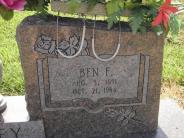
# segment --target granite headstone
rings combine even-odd
[[[157,36],[152,32],[132,34],[127,25],[122,23],[121,42],[121,47],[117,56],[112,61],[106,62],[99,61],[98,59],[94,58],[91,46],[92,31],[93,21],[86,21],[86,33],[83,50],[79,56],[72,59],[68,59],[61,57],[58,53],[58,49],[66,55],[74,55],[79,48],[81,40],[83,21],[79,19],[59,18],[58,34],[59,38],[57,42],[57,33],[56,18],[52,17],[42,18],[38,16],[32,16],[24,19],[17,29],[17,41],[19,46],[22,65],[25,77],[26,95],[27,107],[31,120],[38,120],[43,119],[47,138],[102,138],[123,136],[129,133],[144,132],[153,131],[157,129],[161,79],[163,52],[163,36]],[[95,46],[98,54],[105,57],[112,55],[116,48],[118,40],[118,26],[113,27],[112,30],[108,30],[105,22],[96,22],[96,37]]]

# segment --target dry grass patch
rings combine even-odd
[[[170,98],[176,100],[180,106],[184,109],[184,86],[178,85],[175,83],[163,83],[161,91],[161,98]]]

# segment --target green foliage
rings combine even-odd
[[[113,24],[117,23],[118,21],[118,20],[122,14],[124,6],[124,2],[121,0],[111,0],[113,1],[109,1],[106,5],[107,12],[108,18],[107,17],[108,24],[108,28],[111,28]]]
[[[117,12],[113,14],[107,18],[108,25],[108,29],[109,29],[114,25],[112,24],[116,24],[120,19],[120,12]]]
[[[172,14],[171,14],[170,18],[169,27],[170,28],[170,32],[173,36],[177,36],[180,30],[181,23],[177,16],[176,16]]]
[[[88,9],[89,11],[92,10],[93,7],[97,4],[103,2],[102,0],[89,0],[87,1],[88,3]]]
[[[6,95],[23,95],[24,93],[24,79],[20,62],[19,52],[17,44],[15,38],[16,32],[16,28],[20,21],[24,19],[26,16],[34,14],[34,12],[27,12],[27,11],[23,13],[21,12],[16,12],[14,13],[14,17],[12,20],[8,21],[5,20],[0,17],[0,41],[1,39],[0,48],[0,60],[2,61],[3,65],[3,79],[1,83],[0,84],[0,93]]]
[[[31,11],[38,11],[36,12],[46,13],[48,10],[48,6],[50,2],[50,0],[25,0],[27,1],[26,10]]]
[[[108,16],[111,16],[115,14],[115,13],[119,13],[124,7],[124,2],[121,0],[111,0],[113,1],[109,1],[106,5],[107,13]]]
[[[135,33],[139,31],[141,32],[145,32],[147,27],[149,27],[150,29],[151,25],[150,27],[153,18],[156,16],[157,11],[155,7],[153,6],[138,6],[140,7],[136,7],[132,9],[132,13],[129,20],[130,23],[129,24],[132,29],[132,32]]]
[[[140,27],[144,20],[142,16],[139,15],[141,14],[137,14],[137,15],[130,18],[130,25],[134,34],[135,33],[140,29]]]
[[[81,1],[82,0],[69,0],[71,1],[67,1],[69,2],[67,3],[69,7],[71,13],[74,13],[76,10],[77,9],[80,7]]]
[[[115,24],[118,22],[124,11],[128,10],[131,11],[129,18],[129,24],[132,29],[133,34],[134,33],[139,32],[145,32],[147,27],[151,28],[151,24],[154,18],[157,16],[159,7],[162,5],[165,0],[67,0],[67,3],[69,8],[69,12],[74,13],[75,13],[78,8],[80,8],[81,4],[82,3],[86,3],[88,7],[88,10],[92,10],[94,6],[100,3],[104,4],[106,8],[107,16],[108,28],[110,28]],[[25,10],[37,11],[37,13],[46,14],[47,14],[48,10],[48,7],[50,3],[50,0],[27,0],[27,4],[25,8]],[[169,24],[170,30],[174,36],[175,35],[177,34],[179,30],[181,25],[183,25],[177,18],[176,16],[172,15],[171,15]],[[7,20],[12,18],[13,16],[13,12],[2,7],[0,7],[0,13],[3,18]],[[162,32],[166,32],[167,33],[163,26],[161,25],[154,28],[152,29],[158,33]],[[178,5],[178,4],[182,5],[182,4],[175,1],[175,4]],[[184,6],[183,4],[183,8],[184,10]]]
[[[14,11],[8,10],[5,8],[1,6],[0,7],[0,14],[2,18],[6,20],[10,20],[13,16],[14,13],[12,12]]]

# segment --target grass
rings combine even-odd
[[[19,53],[17,45],[15,38],[16,31],[16,27],[20,22],[23,18],[31,14],[33,14],[29,12],[25,13],[21,13],[15,14],[15,17],[10,21],[4,21],[4,20],[0,18],[0,59],[2,60],[3,64],[3,72],[4,70],[3,76],[3,80],[0,86],[0,93],[4,95],[23,95],[24,93],[24,87],[23,83],[24,83],[23,75],[20,63],[19,57]]]
[[[166,43],[164,51],[164,56],[163,73],[163,82],[167,82],[170,83],[174,82],[180,85],[184,86],[184,38],[183,41],[175,42],[177,43],[169,42],[171,43]],[[183,35],[184,37],[184,32]]]
[[[2,83],[0,85],[0,93],[4,95],[23,95],[24,93],[24,80],[19,57],[19,53],[17,45],[15,39],[16,26],[19,24],[22,19],[29,15],[34,14],[30,12],[25,12],[23,13],[16,13],[13,20],[9,21],[5,21],[0,18],[0,59],[2,60],[4,68],[4,74]],[[163,79],[163,84],[175,84],[178,86],[184,86],[184,61],[183,63],[184,57],[184,33],[181,33],[181,35],[177,41],[167,42],[165,46],[164,58]]]

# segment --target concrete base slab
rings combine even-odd
[[[4,97],[4,98],[7,102],[7,108],[2,115],[3,115],[3,118],[5,123],[20,122],[25,122],[29,121],[29,117],[28,113],[26,109],[26,105],[25,98],[24,96],[7,96],[9,97]]]
[[[161,99],[160,105],[159,120],[159,124],[158,128],[156,132],[137,134],[132,134],[126,137],[133,138],[184,138],[184,110],[181,109],[174,100],[166,99],[162,100]],[[24,96],[19,96],[13,97],[6,97],[5,98],[7,101],[7,108],[5,112],[2,115],[5,123],[20,122],[27,122],[29,119],[28,113],[26,109],[26,105],[25,98]]]
[[[161,100],[160,104],[159,119],[159,125],[158,134],[159,138],[184,138],[184,110],[180,108],[174,100],[166,99],[165,100]],[[159,135],[161,132],[162,131],[163,134],[165,134],[165,137]]]

